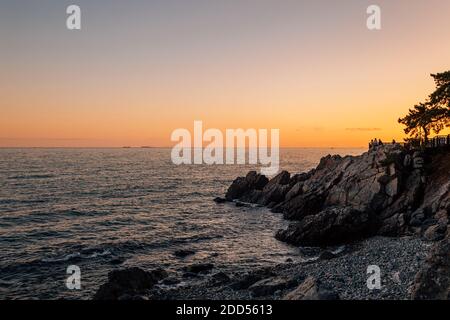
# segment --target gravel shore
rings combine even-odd
[[[423,263],[431,245],[416,237],[389,238],[385,237],[374,237],[353,244],[342,247],[333,254],[330,250],[322,250],[320,254],[303,263],[288,262],[269,268],[255,270],[250,273],[225,274],[219,270],[213,269],[204,274],[198,276],[198,282],[189,284],[175,281],[173,284],[159,285],[152,290],[150,298],[155,299],[281,299],[306,279],[311,276],[318,280],[341,299],[354,299],[358,300],[375,299],[392,299],[396,300],[409,299],[410,295],[409,289],[419,268]],[[377,265],[381,271],[381,289],[368,290],[367,280],[370,275],[366,272],[369,265]]]

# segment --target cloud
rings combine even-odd
[[[345,128],[346,131],[362,131],[367,132],[376,131],[380,131],[383,129],[379,128]]]

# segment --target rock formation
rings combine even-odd
[[[100,287],[94,296],[94,300],[123,300],[121,299],[129,300],[140,299],[144,297],[143,294],[161,280],[167,277],[167,273],[163,269],[158,269],[151,271],[145,271],[139,268],[135,267],[121,270],[114,270],[108,274],[108,281]]]
[[[285,218],[292,221],[287,229],[279,230],[276,234],[276,238],[287,243],[303,246],[323,246],[340,244],[376,235],[389,236],[396,236],[416,234],[429,241],[439,241],[432,250],[427,264],[417,276],[412,295],[416,299],[437,298],[448,298],[449,282],[449,262],[450,256],[448,235],[450,207],[450,152],[446,150],[428,152],[410,151],[397,144],[375,146],[360,156],[327,156],[321,159],[319,165],[311,171],[291,176],[288,172],[283,171],[270,180],[254,171],[233,181],[226,194],[226,201],[247,202],[267,206],[275,212],[282,213]]]
[[[248,173],[246,177],[237,178],[227,190],[226,199],[269,206],[273,211],[282,213],[286,219],[295,221],[285,230],[280,230],[276,236],[280,240],[297,245],[320,246],[341,243],[372,235],[394,236],[414,232],[422,233],[431,240],[442,239],[448,223],[448,211],[450,207],[449,192],[450,184],[448,173],[439,179],[432,176],[428,177],[424,161],[424,155],[419,152],[408,152],[400,144],[378,146],[359,156],[327,156],[322,159],[317,167],[309,172],[292,176],[285,170],[270,180],[254,171]],[[439,161],[449,160],[448,154]],[[441,163],[433,165],[439,167]]]

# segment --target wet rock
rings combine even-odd
[[[286,194],[289,190],[290,187],[287,185],[275,184],[277,185],[274,185],[269,188],[263,190],[259,203],[263,205],[267,205],[272,203],[272,206],[284,200]]]
[[[211,278],[214,284],[221,284],[228,283],[231,279],[226,273],[222,272],[218,272],[218,273],[213,274]]]
[[[174,285],[180,283],[180,279],[179,279],[175,277],[169,277],[167,278],[166,278],[161,282],[162,284],[170,286],[170,285]]]
[[[318,257],[322,251],[320,247],[300,247],[299,250],[302,255],[306,257]]]
[[[286,202],[279,208],[283,215],[285,219],[292,220],[301,220],[303,217],[316,214],[322,210],[327,194],[323,193],[310,193],[299,195]]]
[[[315,215],[308,216],[299,222],[291,224],[287,229],[276,232],[276,239],[296,245],[309,246],[317,246],[332,245],[346,242],[350,240],[354,240],[359,238],[367,232],[369,224],[369,215],[349,207],[343,208],[329,208]]]
[[[235,201],[235,206],[238,207],[243,207],[247,206],[247,204],[243,202],[239,201]]]
[[[417,209],[414,213],[413,211],[409,224],[412,226],[420,226],[425,219],[425,214],[423,209]]]
[[[264,268],[266,269],[259,270],[254,272],[248,273],[236,279],[230,284],[230,288],[234,290],[242,290],[247,289],[253,284],[261,280],[266,278],[276,276],[270,268]]]
[[[180,258],[184,258],[188,256],[192,255],[196,253],[194,250],[185,249],[182,249],[174,251],[173,255]]]
[[[110,262],[113,265],[118,265],[122,264],[125,260],[125,259],[119,257],[115,257],[111,259]]]
[[[270,180],[264,187],[265,190],[267,190],[271,188],[276,185],[285,185],[289,184],[290,180],[290,173],[286,171],[283,171],[281,172]]]
[[[252,293],[254,297],[265,296],[270,295],[276,292],[276,291],[291,287],[296,284],[296,281],[292,279],[280,277],[272,277],[274,278],[269,278],[261,280],[255,283],[248,288]]]
[[[394,197],[398,194],[399,190],[399,185],[398,178],[393,178],[395,179],[391,179],[385,186],[385,193],[390,197]]]
[[[426,240],[431,241],[436,241],[441,240],[445,237],[446,229],[447,231],[447,226],[445,225],[435,224],[430,226],[426,229],[426,230],[423,235]],[[450,256],[450,251],[449,254]]]
[[[196,263],[198,264],[193,264],[186,267],[183,269],[187,272],[196,274],[200,273],[204,273],[208,272],[214,268],[214,265],[211,263]]]
[[[199,274],[198,273],[190,272],[185,271],[184,273],[183,271],[182,277],[185,278],[198,278],[199,276]]]
[[[214,202],[218,204],[224,203],[227,202],[227,199],[221,197],[217,197],[213,199]]]
[[[326,250],[322,252],[321,252],[319,256],[319,259],[322,260],[327,260],[335,258],[336,256],[333,252]]]
[[[436,243],[431,250],[427,258],[427,260],[424,266],[417,274],[413,285],[411,289],[412,293],[411,298],[417,300],[446,300],[450,299],[450,238],[448,232],[446,238]]]
[[[297,182],[287,193],[285,197],[286,201],[288,201],[292,199],[302,193],[303,182]]]
[[[403,213],[398,213],[400,214],[394,214],[392,217],[384,219],[382,223],[382,226],[378,229],[377,234],[387,236],[397,236],[404,232],[405,228],[405,218]]]
[[[305,281],[296,288],[290,292],[286,294],[283,298],[283,300],[339,300],[339,295],[330,289],[325,287],[322,283],[313,277],[308,277]]]
[[[94,296],[94,300],[116,300],[125,295],[134,296],[138,295],[143,292],[152,288],[157,283],[168,276],[167,272],[161,269],[157,269],[152,271],[145,271],[139,268],[135,267],[131,268],[111,271],[108,275],[108,281],[100,287]]]
[[[250,171],[245,178],[243,177],[239,177],[235,179],[230,187],[229,187],[225,196],[226,200],[231,201],[237,199],[239,199],[247,194],[253,190],[262,190],[269,181],[268,178],[263,175],[256,173],[256,171]]]

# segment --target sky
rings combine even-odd
[[[442,0],[326,0],[177,0],[140,1],[86,0],[0,0],[0,147],[79,147],[172,146],[170,135],[177,128],[193,129],[193,120],[202,120],[204,128],[232,129],[237,128],[280,129],[280,144],[284,147],[365,147],[371,138],[402,141],[404,134],[397,120],[418,102],[424,101],[435,87],[430,74],[450,70],[450,1]],[[66,25],[66,7],[74,3],[81,8],[81,30],[67,30]],[[371,31],[366,28],[367,8],[371,3],[381,6],[381,30]]]

